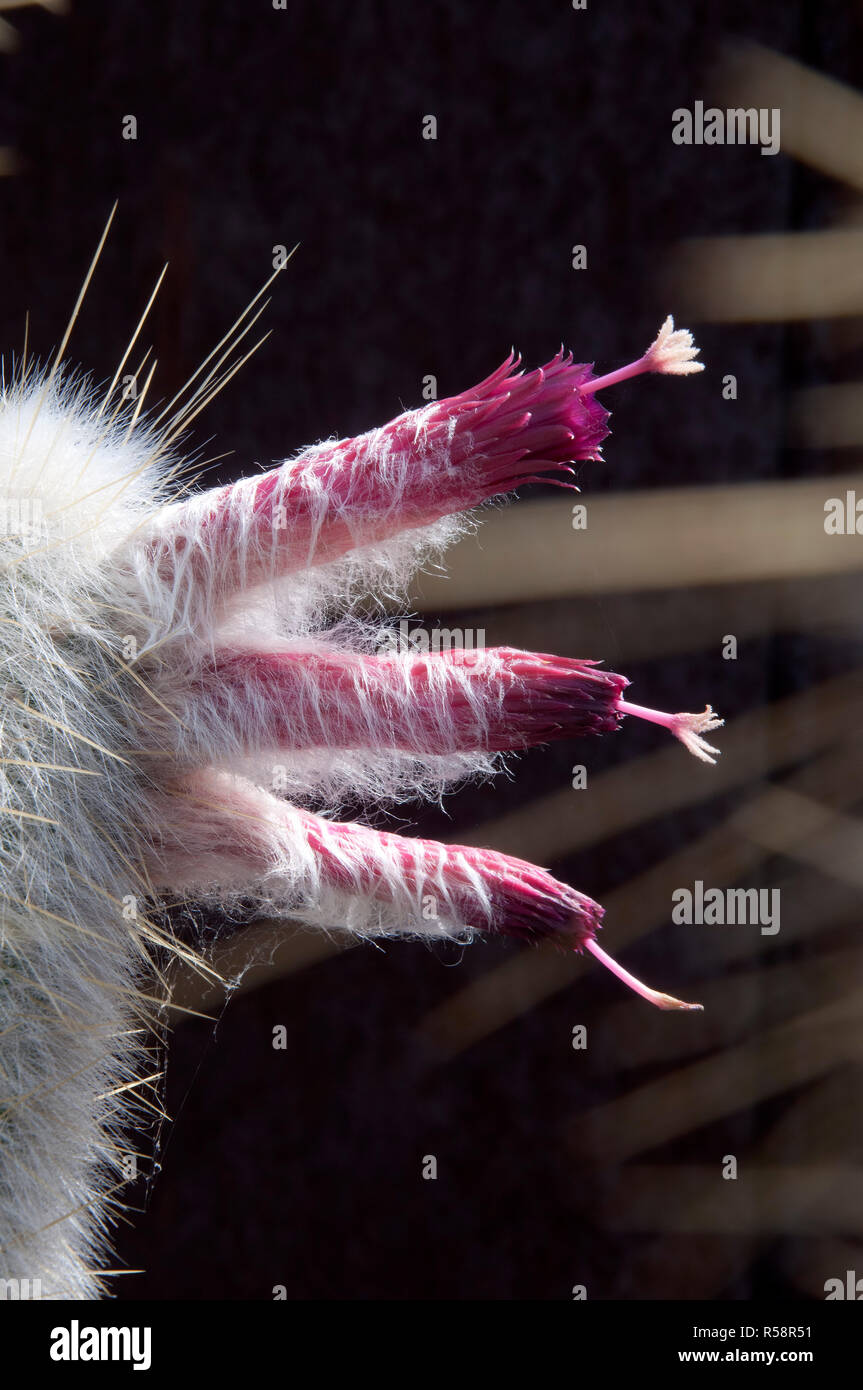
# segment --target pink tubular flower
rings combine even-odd
[[[620,720],[619,696],[628,683],[624,677],[597,669],[595,662],[552,657],[502,647],[468,652],[459,648],[426,655],[371,655],[334,649],[322,643],[269,653],[219,653],[201,674],[218,721],[235,701],[244,700],[249,716],[244,729],[249,748],[395,748],[419,754],[437,754],[476,750],[496,752],[616,729]]]
[[[157,879],[207,895],[214,883],[241,882],[269,895],[282,909],[316,913],[327,894],[335,896],[350,922],[352,901],[363,902],[363,930],[376,936],[388,932],[390,923],[426,922],[426,934],[441,936],[472,929],[491,930],[529,940],[556,934],[579,948],[595,935],[603,908],[534,864],[495,851],[407,837],[354,823],[337,822],[288,805],[245,780],[228,774],[198,774],[189,779],[170,820],[174,838],[166,834],[155,870]],[[304,863],[296,861],[298,843],[307,851]],[[199,857],[202,851],[208,856],[203,869]]]
[[[661,1007],[689,1007],[648,989],[606,956],[594,941],[603,909],[536,866],[487,850],[434,844],[338,821],[331,814],[349,795],[382,801],[439,792],[466,775],[493,770],[496,755],[554,740],[615,731],[626,714],[663,725],[704,761],[717,752],[702,736],[721,722],[712,715],[666,714],[623,700],[628,680],[589,661],[502,648],[422,654],[381,651],[383,628],[357,618],[334,628],[328,616],[358,590],[403,579],[428,549],[451,538],[449,517],[537,477],[559,482],[574,459],[599,458],[608,415],[595,399],[597,390],[642,373],[686,374],[700,369],[690,335],[667,322],[642,358],[602,378],[561,350],[545,368],[521,373],[513,356],[475,388],[411,412],[359,438],[316,445],[268,473],[167,506],[128,554],[152,609],[181,614],[187,636],[181,673],[166,659],[158,629],[149,638],[156,656],[152,693],[173,720],[154,718],[172,769],[165,777],[166,800],[148,871],[165,890],[255,901],[330,930],[450,934],[471,927],[532,938],[547,935],[589,950],[632,988]],[[248,600],[244,592],[269,582],[272,598]],[[266,757],[279,775],[264,790]]]
[[[695,1010],[701,1007],[649,988],[605,953],[594,939],[603,918],[602,906],[533,864],[493,850],[404,837],[355,823],[339,823],[288,805],[242,779],[222,774],[197,774],[176,795],[150,866],[155,884],[220,903],[233,893],[252,894],[274,912],[296,916],[310,924],[380,936],[410,928],[427,937],[446,936],[476,928],[531,941],[549,938],[578,951],[587,950],[635,992],[661,1009]]]
[[[472,650],[453,649],[429,654],[372,655],[335,649],[320,641],[275,652],[220,652],[196,673],[191,700],[198,701],[203,691],[215,717],[215,727],[205,726],[204,737],[212,750],[231,706],[242,700],[247,711],[243,733],[247,752],[262,748],[389,748],[431,754],[479,750],[494,752],[521,749],[552,741],[615,731],[626,714],[666,727],[698,758],[713,763],[715,750],[700,735],[722,724],[709,705],[703,714],[668,714],[623,701],[627,678],[599,668],[596,661],[558,657],[507,648]]]
[[[198,584],[209,580],[225,599],[234,590],[331,561],[358,547],[366,547],[465,510],[529,482],[543,481],[572,486],[558,475],[572,475],[572,461],[600,459],[609,414],[595,399],[595,391],[642,373],[685,374],[703,369],[687,330],[675,330],[669,316],[651,347],[636,361],[604,377],[594,377],[591,365],[575,363],[562,347],[548,365],[530,372],[516,371],[521,361],[513,352],[497,370],[471,390],[398,416],[387,425],[355,438],[313,446],[264,475],[192,497],[164,510],[153,541],[162,574],[190,567]]]

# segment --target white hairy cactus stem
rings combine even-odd
[[[591,399],[601,380],[561,351],[543,370],[517,374],[513,357],[473,391],[404,417],[364,440],[317,447],[261,479],[182,502],[170,499],[179,462],[173,448],[251,323],[246,310],[217,349],[212,369],[158,429],[143,410],[151,371],[134,405],[113,398],[119,372],[103,397],[61,366],[72,323],[50,368],[40,371],[25,354],[0,396],[0,662],[4,692],[0,770],[0,1277],[41,1280],[43,1297],[93,1298],[103,1292],[112,1212],[130,1175],[128,1126],[155,1107],[146,1091],[159,1083],[149,1044],[166,994],[161,967],[171,953],[206,968],[167,928],[167,902],[209,899],[224,908],[288,914],[313,926],[370,934],[457,935],[476,928],[555,938],[579,950],[593,940],[603,909],[538,867],[486,850],[434,845],[335,820],[340,804],[358,795],[375,804],[440,794],[458,781],[495,771],[498,752],[557,735],[616,728],[627,708],[618,701],[626,680],[583,661],[502,650],[481,655],[473,670],[454,653],[424,665],[379,656],[386,629],[357,613],[355,595],[400,593],[416,567],[472,524],[460,511],[540,473],[559,473],[576,457],[598,457],[607,413]],[[692,370],[683,338],[663,329],[652,351],[653,370]],[[674,727],[698,752],[706,724]],[[293,517],[295,545],[276,523],[276,505]],[[295,709],[282,698],[292,681]]]

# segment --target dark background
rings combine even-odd
[[[436,373],[441,397],[484,377],[515,344],[532,366],[566,345],[604,371],[641,353],[669,310],[657,287],[676,240],[689,236],[824,225],[841,203],[837,189],[785,158],[732,147],[706,152],[671,144],[671,110],[703,97],[723,39],[750,37],[860,86],[862,8],[836,0],[590,1],[584,13],[559,0],[358,4],[206,0],[73,0],[66,16],[21,12],[21,51],[0,58],[0,141],[19,152],[21,171],[0,183],[0,251],[6,272],[0,312],[3,351],[18,351],[28,308],[36,352],[56,346],[113,199],[120,199],[116,222],[67,355],[108,380],[165,259],[171,268],[146,336],[159,360],[157,394],[169,398],[270,273],[273,245],[302,243],[264,318],[273,336],[195,425],[192,445],[233,452],[211,479],[231,478],[325,436],[358,433],[419,402],[423,375]],[[573,1283],[587,1283],[590,1298],[688,1297],[685,1270],[670,1266],[660,1291],[632,1283],[632,1261],[647,1237],[607,1230],[594,1213],[595,1184],[608,1177],[602,1154],[575,1162],[562,1134],[581,1112],[614,1095],[623,1083],[598,1049],[581,1061],[568,1044],[574,1022],[595,1022],[621,995],[616,981],[594,971],[448,1063],[415,1033],[425,1012],[514,949],[494,941],[463,950],[407,942],[354,949],[232,997],[217,1023],[178,1021],[169,1044],[166,1129],[153,1180],[136,1188],[119,1239],[120,1262],[147,1272],[116,1280],[118,1297],[268,1299],[279,1284],[291,1299],[568,1299]],[[821,378],[820,336],[810,325],[696,326],[712,372],[684,385],[634,382],[617,391],[605,463],[580,470],[586,495],[629,488],[735,482],[831,471],[836,459],[782,448],[784,391]],[[709,697],[729,717],[847,668],[851,654],[840,645],[770,633],[746,645],[733,669],[704,651],[626,670],[661,708],[697,708]],[[598,772],[658,746],[656,731],[641,727],[588,749],[561,744],[520,759],[510,781],[468,790],[412,822],[421,833],[448,835],[566,784],[572,763],[585,757]],[[549,866],[595,898],[602,896],[728,811],[725,797]],[[496,644],[527,620],[538,648],[615,659],[613,623],[604,652],[582,652],[570,604],[556,599],[516,614],[512,606],[459,614]],[[753,1143],[782,1098],[667,1143],[654,1161],[702,1163]],[[698,956],[669,928],[627,953],[627,965],[684,993],[698,989]],[[804,1297],[786,1273],[778,1236],[713,1292],[727,1299]],[[722,404],[716,382],[728,370],[745,385],[733,412]],[[588,246],[588,270],[570,269],[572,243]],[[420,138],[424,114],[438,116],[438,140]],[[425,1154],[438,1156],[438,1181],[420,1178]],[[127,113],[139,120],[135,143],[120,138]],[[272,1050],[274,1025],[288,1028],[287,1051]]]

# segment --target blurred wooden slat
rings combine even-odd
[[[12,11],[38,7],[57,14],[63,14],[68,13],[70,6],[70,0],[0,0],[0,12]]]
[[[679,1069],[580,1116],[570,1130],[573,1151],[582,1156],[601,1153],[604,1161],[617,1163],[811,1080],[850,1060],[863,1060],[863,989],[858,988],[851,994],[754,1037],[745,1043]]]
[[[640,661],[656,660],[679,653],[719,651],[725,634],[735,635],[741,657],[747,643],[775,634],[804,632],[863,646],[859,577],[851,574],[728,586],[680,588],[663,592],[643,591],[634,594],[572,595],[555,602],[513,603],[480,607],[469,602],[448,617],[445,626],[485,632],[485,645],[505,645],[572,656],[601,655],[606,665],[619,670]]]
[[[691,238],[678,244],[665,277],[664,293],[673,297],[680,318],[722,323],[764,323],[854,316],[863,313],[863,232],[849,227],[822,231]]]
[[[660,1202],[676,1201],[676,1226],[689,1232],[685,1237],[666,1230],[646,1247],[635,1249],[629,1273],[632,1285],[652,1298],[708,1298],[720,1296],[727,1284],[752,1266],[775,1233],[751,1227],[733,1235],[727,1220],[728,1207],[709,1182],[684,1205],[675,1196],[675,1166],[662,1169],[667,1181]],[[741,1158],[748,1169],[792,1164],[814,1164],[823,1173],[858,1156],[861,1125],[849,1111],[848,1096],[858,1093],[862,1068],[852,1065],[840,1067],[792,1101],[764,1138]],[[841,1276],[847,1268],[863,1269],[863,1264],[847,1259],[854,1242],[811,1238],[793,1240],[787,1266],[792,1279],[817,1297],[823,1297],[824,1279]],[[782,1232],[784,1249],[800,1224],[792,1218]],[[602,1179],[597,1186],[597,1200],[607,1201],[610,1194]],[[619,1177],[622,1185],[640,1169],[625,1167]],[[856,1128],[853,1140],[848,1139],[849,1118]],[[654,1182],[661,1182],[660,1169],[654,1169]],[[850,1225],[840,1214],[840,1230]],[[609,1184],[617,1182],[617,1174],[610,1175]]]
[[[765,849],[792,855],[799,861],[819,871],[843,879],[854,887],[863,888],[863,823],[853,817],[842,815],[799,793],[785,788],[774,788],[764,799],[764,811],[755,816],[751,807],[742,808],[737,824],[753,841]]]
[[[732,1235],[724,1230],[724,1214],[711,1189],[694,1197],[684,1218],[690,1231],[685,1235],[664,1232],[645,1246],[633,1248],[628,1268],[630,1286],[643,1298],[708,1299],[722,1296],[730,1283],[741,1278],[754,1265],[771,1236],[748,1233]],[[834,1142],[829,1148],[818,1147],[819,1126],[825,1122],[825,1102],[847,1113],[848,1097],[859,1089],[860,1068],[849,1064],[836,1069],[792,1101],[767,1134],[746,1156],[748,1164],[778,1165],[791,1156],[801,1162],[813,1153],[835,1157],[840,1162],[847,1162],[847,1148]],[[811,1145],[805,1150],[799,1146],[789,1147],[789,1137],[796,1131],[805,1134]],[[819,1296],[823,1296],[823,1280],[850,1267],[842,1263],[834,1270],[829,1269],[821,1276]]]
[[[812,935],[812,917],[808,915],[807,880],[799,875],[782,881],[778,886],[784,897],[781,938],[764,938],[767,943],[756,955],[746,929],[714,927],[717,948],[705,962],[706,981],[697,991],[705,1009],[695,1029],[669,1029],[646,1015],[638,1000],[624,1001],[610,1009],[591,1030],[591,1044],[606,1071],[623,1076],[629,1069],[659,1065],[677,1066],[699,1054],[734,1046],[763,1027],[778,1026],[804,1007],[815,1007],[842,995],[848,980],[863,967],[863,957],[854,949],[770,966],[770,954]],[[859,924],[860,902],[826,895],[821,904],[821,915],[816,918],[822,928]],[[710,977],[709,968],[722,971],[726,946],[729,954],[756,960],[756,968]],[[699,940],[706,943],[710,932],[702,932]]]
[[[838,1165],[776,1165],[752,1164],[741,1154],[737,1179],[723,1180],[719,1155],[714,1165],[629,1165],[603,1190],[600,1211],[602,1224],[613,1231],[716,1232],[753,1235],[822,1234],[863,1234],[863,1168]]]
[[[863,446],[863,384],[855,382],[805,388],[798,391],[792,396],[788,424],[788,435],[790,443],[805,448],[858,448]]]
[[[706,585],[723,585],[858,572],[863,566],[863,548],[857,535],[827,535],[824,528],[826,502],[852,491],[863,500],[863,473],[835,477],[721,487],[670,489],[583,498],[589,512],[586,530],[572,531],[570,499],[553,498],[495,511],[486,518],[479,536],[458,543],[449,554],[447,575],[421,575],[412,590],[411,602],[421,609],[447,610],[470,604],[525,602],[577,594],[624,593]],[[857,252],[863,278],[863,232]]]
[[[29,8],[38,7],[59,14],[68,12],[69,5],[67,0],[0,0],[0,14]],[[18,30],[5,19],[0,18],[0,52],[8,54],[16,53],[20,49],[21,39]]]
[[[727,46],[718,75],[728,105],[780,110],[781,152],[855,189],[863,190],[863,96],[851,87],[804,65],[785,55],[752,42]]]

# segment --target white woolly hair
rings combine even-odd
[[[418,796],[438,798],[453,783],[494,771],[500,761],[489,753],[425,754],[386,751],[386,730],[370,715],[364,747],[285,750],[248,744],[257,713],[243,697],[202,687],[198,672],[219,647],[283,650],[321,646],[366,653],[382,646],[383,603],[402,593],[411,574],[474,524],[464,514],[415,528],[281,578],[271,574],[240,506],[231,547],[239,578],[229,586],[201,536],[207,505],[184,509],[185,548],[176,546],[171,424],[154,431],[133,402],[116,405],[62,368],[41,369],[24,359],[0,397],[0,552],[3,562],[0,646],[4,682],[0,853],[4,902],[0,925],[0,1278],[40,1280],[43,1297],[86,1298],[102,1296],[112,1214],[130,1172],[127,1130],[159,1102],[153,1040],[165,994],[161,972],[170,956],[196,959],[167,926],[164,903],[198,899],[249,912],[280,913],[312,926],[361,933],[459,934],[466,925],[429,849],[422,867],[442,906],[439,918],[425,925],[418,905],[424,886],[381,841],[375,866],[387,891],[369,897],[350,846],[332,845],[345,868],[341,889],[325,883],[298,807],[332,814],[348,802],[395,803]],[[391,451],[380,462],[395,515],[405,483],[405,463]],[[441,733],[453,717],[443,687],[430,699],[433,728]],[[242,824],[257,825],[249,858],[235,855]],[[473,874],[476,910],[490,918],[487,891]],[[283,465],[286,478],[302,483],[302,456]]]

